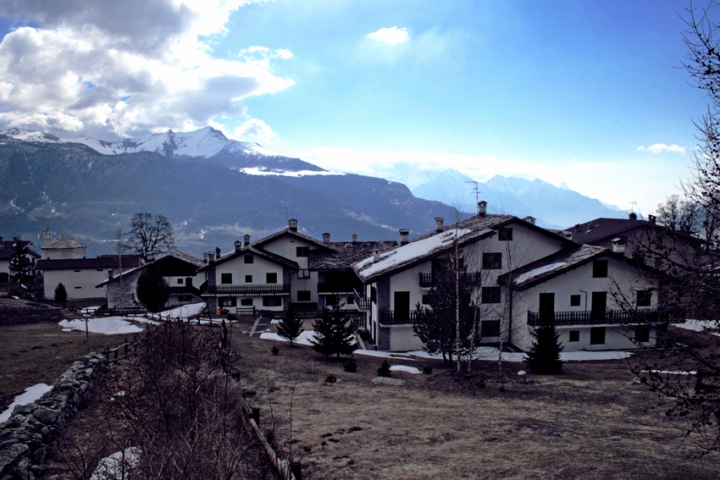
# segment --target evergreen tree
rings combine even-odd
[[[13,245],[13,249],[9,265],[10,275],[10,279],[12,282],[21,283],[28,282],[31,278],[30,273],[31,265],[32,267],[31,261],[28,257],[28,246],[23,247],[23,242],[19,237],[15,237]]]
[[[277,326],[277,331],[278,335],[289,340],[291,348],[293,345],[293,341],[304,331],[303,320],[297,317],[296,312],[290,307]]]
[[[138,279],[136,289],[136,294],[139,302],[143,304],[150,312],[157,312],[162,310],[170,295],[170,288],[160,271],[156,266],[150,266],[142,273]]]
[[[336,304],[330,309],[324,308],[320,319],[316,320],[313,325],[314,331],[314,337],[310,341],[314,350],[328,358],[331,354],[336,354],[338,358],[342,355],[351,355],[358,345],[354,342],[353,326],[349,321],[346,314],[341,310],[340,305]]]
[[[532,334],[534,338],[533,345],[524,360],[526,362],[528,370],[537,374],[556,374],[561,371],[563,362],[559,359],[563,347],[559,340],[559,335],[552,324],[546,324],[537,328]]]
[[[55,302],[62,304],[66,303],[67,299],[67,292],[66,287],[62,284],[64,283],[60,283],[55,287],[54,298]]]

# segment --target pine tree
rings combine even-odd
[[[62,284],[64,283],[60,283],[55,287],[54,298],[55,302],[62,304],[66,303],[67,299],[67,292],[66,287]]]
[[[23,283],[27,281],[31,278],[29,272],[31,268],[31,262],[27,255],[28,253],[28,247],[23,248],[22,241],[19,237],[15,237],[13,245],[13,249],[9,265],[10,275],[10,281],[18,283]]]
[[[143,304],[150,312],[157,312],[162,310],[170,295],[170,288],[158,268],[154,266],[151,266],[142,273],[138,279],[136,289],[136,294],[139,302]]]
[[[532,334],[535,340],[528,354],[524,359],[527,365],[528,370],[537,374],[556,374],[561,371],[563,363],[560,359],[560,354],[563,348],[559,340],[559,335],[552,324],[539,326]]]
[[[324,308],[320,319],[316,320],[313,325],[314,331],[314,337],[310,341],[314,350],[328,358],[331,354],[336,354],[338,358],[342,355],[351,355],[358,345],[354,342],[354,336],[353,327],[346,315],[341,309],[341,305],[335,305],[330,309]]]
[[[291,348],[293,345],[293,341],[304,331],[303,320],[297,317],[296,312],[290,307],[277,326],[277,331],[278,335],[289,340]]]

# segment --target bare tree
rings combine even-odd
[[[676,194],[668,196],[664,204],[658,204],[657,213],[657,224],[665,227],[671,230],[694,235],[700,233],[702,227],[703,215],[702,210],[698,204],[690,201],[681,199],[679,195]]]
[[[131,222],[131,229],[128,240],[130,247],[146,261],[152,260],[154,256],[167,252],[175,248],[174,231],[172,225],[165,216],[148,213],[137,213],[133,215]]]

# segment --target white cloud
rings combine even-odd
[[[648,147],[641,146],[637,147],[637,151],[645,151],[656,154],[665,153],[678,153],[684,155],[687,147],[682,147],[676,144],[668,145],[660,143],[656,143]]]
[[[259,119],[251,118],[240,126],[235,129],[232,136],[238,138],[249,137],[261,142],[266,142],[277,136],[277,135],[266,123]]]
[[[388,28],[381,28],[378,30],[367,35],[370,38],[389,45],[395,45],[407,42],[410,38],[407,28],[399,28],[396,26]]]
[[[215,117],[246,114],[241,100],[247,97],[282,91],[295,83],[274,73],[274,63],[292,58],[292,52],[286,49],[272,50],[265,47],[253,47],[241,51],[238,59],[227,60],[214,57],[207,42],[210,35],[222,35],[230,14],[249,0],[118,0],[108,1],[60,0],[52,2],[41,0],[0,3],[0,13],[22,22],[32,21],[40,27],[20,27],[8,33],[0,43],[0,102],[3,106],[0,116],[0,128],[15,127],[48,131],[58,134],[71,133],[109,132],[119,136],[133,135],[150,130],[193,129],[207,125]]]

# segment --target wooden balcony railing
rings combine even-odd
[[[328,293],[332,294],[339,293],[352,293],[357,288],[362,288],[361,284],[340,283],[342,284],[334,283],[330,283],[328,284],[318,284],[318,293]]]
[[[417,317],[417,311],[414,310],[402,312],[398,312],[391,310],[382,310],[379,314],[379,323],[386,325],[392,325],[413,324]]]
[[[267,284],[259,285],[226,285],[204,286],[201,291],[203,295],[240,295],[263,294],[288,294],[290,291],[290,285],[282,284]]]
[[[481,274],[478,272],[474,273],[467,273],[462,275],[460,280],[464,283],[476,286],[481,286]],[[426,288],[431,287],[435,285],[436,281],[432,273],[419,273],[419,283],[421,287]]]
[[[556,326],[574,326],[608,324],[612,325],[650,323],[674,323],[683,322],[684,320],[656,310],[647,309],[647,310],[630,311],[618,310],[606,310],[604,316],[602,312],[582,311],[573,311],[553,312],[552,324]],[[539,312],[528,311],[527,323],[531,326],[540,326],[547,323],[547,318],[542,318]]]
[[[363,297],[357,290],[353,290],[353,295],[355,300],[355,304],[360,311],[369,311],[371,308],[371,299]]]

